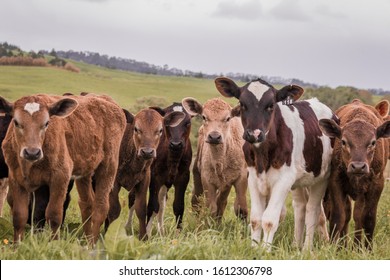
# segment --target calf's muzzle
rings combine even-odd
[[[42,150],[39,148],[24,148],[22,152],[22,155],[24,159],[31,161],[36,161],[42,158],[43,156]]]
[[[369,172],[369,167],[367,163],[358,161],[352,161],[348,166],[347,171],[348,173],[355,174],[368,174]]]

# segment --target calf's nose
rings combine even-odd
[[[361,174],[364,173],[369,173],[369,169],[368,165],[364,162],[360,162],[354,161],[350,163],[348,167],[348,172],[351,173],[357,173]]]
[[[23,151],[23,157],[28,160],[33,161],[40,159],[42,152],[40,148],[25,148]]]
[[[169,148],[173,150],[177,150],[182,149],[183,145],[184,144],[180,141],[171,141],[169,144]]]
[[[155,149],[151,148],[141,148],[139,153],[141,157],[145,158],[143,159],[148,159],[156,157],[155,156]]]
[[[222,136],[219,132],[215,131],[214,131],[210,133],[209,133],[207,137],[207,142],[211,144],[218,144],[222,143]]]

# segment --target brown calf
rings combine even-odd
[[[0,112],[5,112],[13,115],[13,121],[10,126],[2,146],[6,163],[9,168],[9,182],[13,200],[13,207],[14,241],[21,241],[28,216],[29,194],[45,185],[49,186],[50,198],[46,210],[46,219],[52,230],[54,238],[58,238],[58,230],[63,218],[63,206],[69,181],[73,175],[76,180],[84,232],[93,244],[97,241],[101,225],[108,214],[108,196],[114,181],[118,163],[119,149],[125,126],[125,118],[121,108],[117,105],[102,98],[96,97],[65,97],[42,95],[35,95],[22,98],[13,103],[8,102],[4,98],[0,98]],[[91,184],[92,174],[96,180],[96,189],[94,194]]]
[[[351,216],[351,199],[355,201],[353,216],[355,223],[355,243],[361,243],[363,231],[367,239],[365,243],[366,247],[371,248],[375,225],[378,202],[384,186],[384,178],[383,174],[389,155],[389,147],[386,138],[390,136],[390,121],[383,122],[383,117],[388,115],[389,109],[389,104],[386,100],[381,102],[375,107],[364,104],[359,100],[354,101],[338,109],[336,113],[340,120],[340,126],[334,120],[324,119],[319,121],[320,126],[325,135],[336,138],[331,166],[331,173],[328,188],[328,200],[331,238],[335,240],[346,235],[348,231],[348,226]]]
[[[127,111],[127,125],[124,136],[121,143],[119,159],[119,166],[113,189],[110,194],[110,209],[106,223],[106,227],[119,216],[121,209],[118,195],[122,186],[129,191],[129,209],[130,207],[129,221],[125,228],[129,229],[131,226],[131,221],[132,213],[134,209],[139,220],[139,238],[142,239],[146,238],[147,196],[147,191],[149,187],[151,170],[150,167],[153,161],[156,157],[156,152],[164,126],[176,126],[184,117],[183,112],[174,112],[163,117],[155,110],[151,109],[143,109],[134,116]]]
[[[204,191],[206,198],[206,203],[210,210],[211,215],[215,218],[221,219],[227,204],[227,199],[233,184],[236,192],[236,196],[234,207],[236,215],[246,220],[248,211],[246,199],[247,181],[247,170],[243,151],[242,147],[244,143],[242,136],[244,131],[239,118],[232,117],[231,113],[232,107],[220,98],[211,99],[202,106],[199,102],[192,98],[185,98],[182,102],[183,106],[189,114],[202,116],[203,120],[203,124],[199,130],[197,154],[193,169],[194,175],[194,190],[192,199],[193,207],[196,208],[199,202],[198,200]]]

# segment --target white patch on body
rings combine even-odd
[[[33,113],[38,112],[40,109],[40,104],[39,104],[35,102],[31,103],[26,103],[24,109],[26,111],[30,113],[30,115],[33,115]]]
[[[324,135],[320,137],[323,145],[322,161],[322,165],[321,172],[320,176],[325,176],[326,178],[329,176],[330,170],[330,162],[332,157],[333,149],[330,142],[331,142],[330,138]],[[317,98],[313,98],[313,99],[306,100],[310,103],[310,106],[313,110],[318,120],[325,118],[328,119],[332,119],[333,113],[330,108],[323,104],[324,103],[319,102]]]
[[[260,101],[260,100],[264,94],[266,92],[270,89],[269,88],[268,86],[263,84],[259,82],[253,82],[248,86],[248,90],[255,96],[258,101]]]
[[[183,112],[183,107],[181,106],[174,106],[173,109],[173,111],[179,112]]]

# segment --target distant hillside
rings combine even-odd
[[[261,78],[267,81],[271,84],[280,85],[296,84],[306,88],[318,89],[324,87],[313,83],[309,83],[295,78],[284,78],[276,76],[271,77],[263,75],[258,75],[242,73],[232,73],[208,74],[175,68],[171,68],[167,65],[161,66],[156,65],[145,62],[141,62],[134,59],[122,58],[94,52],[84,51],[75,51],[71,50],[67,51],[55,51],[53,48],[51,51],[41,50],[36,53],[34,51],[26,52],[22,51],[19,47],[6,42],[0,44],[0,64],[9,65],[9,61],[18,65],[20,58],[16,60],[9,59],[9,57],[26,57],[36,59],[40,59],[44,57],[48,60],[48,65],[64,68],[78,73],[79,69],[65,60],[72,60],[111,69],[115,69],[145,74],[166,76],[189,77],[209,79],[213,79],[221,75],[228,77],[240,82],[248,82],[254,79]],[[381,89],[367,89],[372,95],[390,95],[390,91]],[[31,59],[26,59],[26,64],[30,63]],[[1,62],[1,58],[3,58],[4,63]],[[42,63],[41,59],[36,61]]]
[[[171,68],[167,65],[161,66],[154,65],[146,62],[142,62],[132,59],[121,58],[104,55],[94,52],[80,52],[69,50],[71,51],[56,51],[56,56],[66,59],[71,59],[77,61],[109,68],[112,69],[116,69],[141,73],[168,76],[181,76],[201,78],[213,79],[221,75],[213,74],[207,74],[200,72],[196,72],[188,70],[183,70],[176,68]],[[274,77],[260,76],[262,78],[273,84],[285,85],[293,83],[305,87],[317,88],[319,86],[311,83],[307,83],[298,79],[286,79],[279,77]],[[223,75],[238,81],[245,82],[259,78],[260,75],[237,73],[226,73]],[[48,54],[49,52],[42,51]]]

